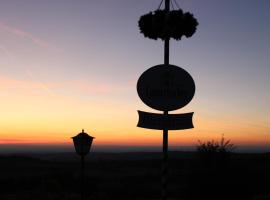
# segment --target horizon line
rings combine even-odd
[[[69,145],[65,144],[0,144],[0,154],[13,153],[64,153],[71,152],[75,151],[73,144]],[[95,145],[91,148],[91,152],[103,152],[107,153],[111,152],[114,153],[121,152],[119,153],[126,152],[162,152],[162,145],[126,145],[112,144],[108,145],[104,144],[105,145]],[[270,152],[270,145],[248,145],[237,145],[233,152],[255,152],[253,153],[260,152]],[[196,145],[184,145],[180,146],[173,145],[169,146],[169,151],[196,151]]]

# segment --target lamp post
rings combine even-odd
[[[75,149],[77,154],[81,156],[81,200],[85,199],[84,198],[84,156],[85,156],[89,153],[94,137],[91,136],[84,132],[84,129],[82,129],[82,132],[77,135],[73,137],[72,137]]]

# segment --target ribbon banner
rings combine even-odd
[[[193,124],[192,119],[194,113],[193,112],[189,113],[177,114],[167,114],[167,115],[155,113],[150,113],[142,111],[138,111],[139,117],[139,121],[137,125],[138,127],[150,129],[163,130],[180,130],[193,128]]]

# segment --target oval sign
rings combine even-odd
[[[137,85],[137,91],[140,98],[146,105],[157,110],[166,111],[170,111],[178,109],[183,107],[189,103],[192,99],[195,93],[195,84],[193,79],[189,73],[183,69],[177,66],[173,65],[165,65],[161,64],[150,68],[143,73],[138,80]]]

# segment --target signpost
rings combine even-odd
[[[183,69],[177,66],[169,64],[169,51],[170,37],[180,41],[182,36],[190,37],[195,33],[198,23],[191,13],[184,13],[179,7],[178,11],[170,12],[171,0],[165,0],[165,10],[161,10],[159,9],[153,13],[151,12],[141,17],[139,21],[139,26],[143,34],[151,39],[155,39],[159,38],[164,40],[164,64],[154,66],[145,71],[138,80],[137,85],[137,91],[140,98],[145,104],[152,108],[163,112],[163,114],[155,113],[150,113],[142,111],[138,111],[139,117],[138,127],[150,129],[163,130],[163,156],[162,179],[162,200],[167,200],[167,177],[168,155],[168,130],[180,130],[193,128],[192,118],[193,116],[193,112],[180,114],[169,114],[169,111],[176,110],[185,106],[191,101],[195,93],[195,84],[193,79],[189,73]],[[173,15],[174,13],[178,13],[177,20]]]
[[[167,114],[167,115],[155,113],[151,113],[140,111],[138,111],[139,117],[139,121],[137,126],[143,128],[161,130],[167,129],[168,130],[177,130],[188,129],[193,128],[192,118],[193,116],[193,112],[189,113],[179,114]]]
[[[150,68],[143,73],[138,80],[137,85],[137,91],[139,96],[144,103],[150,107],[157,110],[164,111],[170,111],[178,109],[185,106],[190,102],[194,95],[195,91],[195,84],[190,74],[183,69],[174,65],[165,64],[163,65],[158,65]]]

